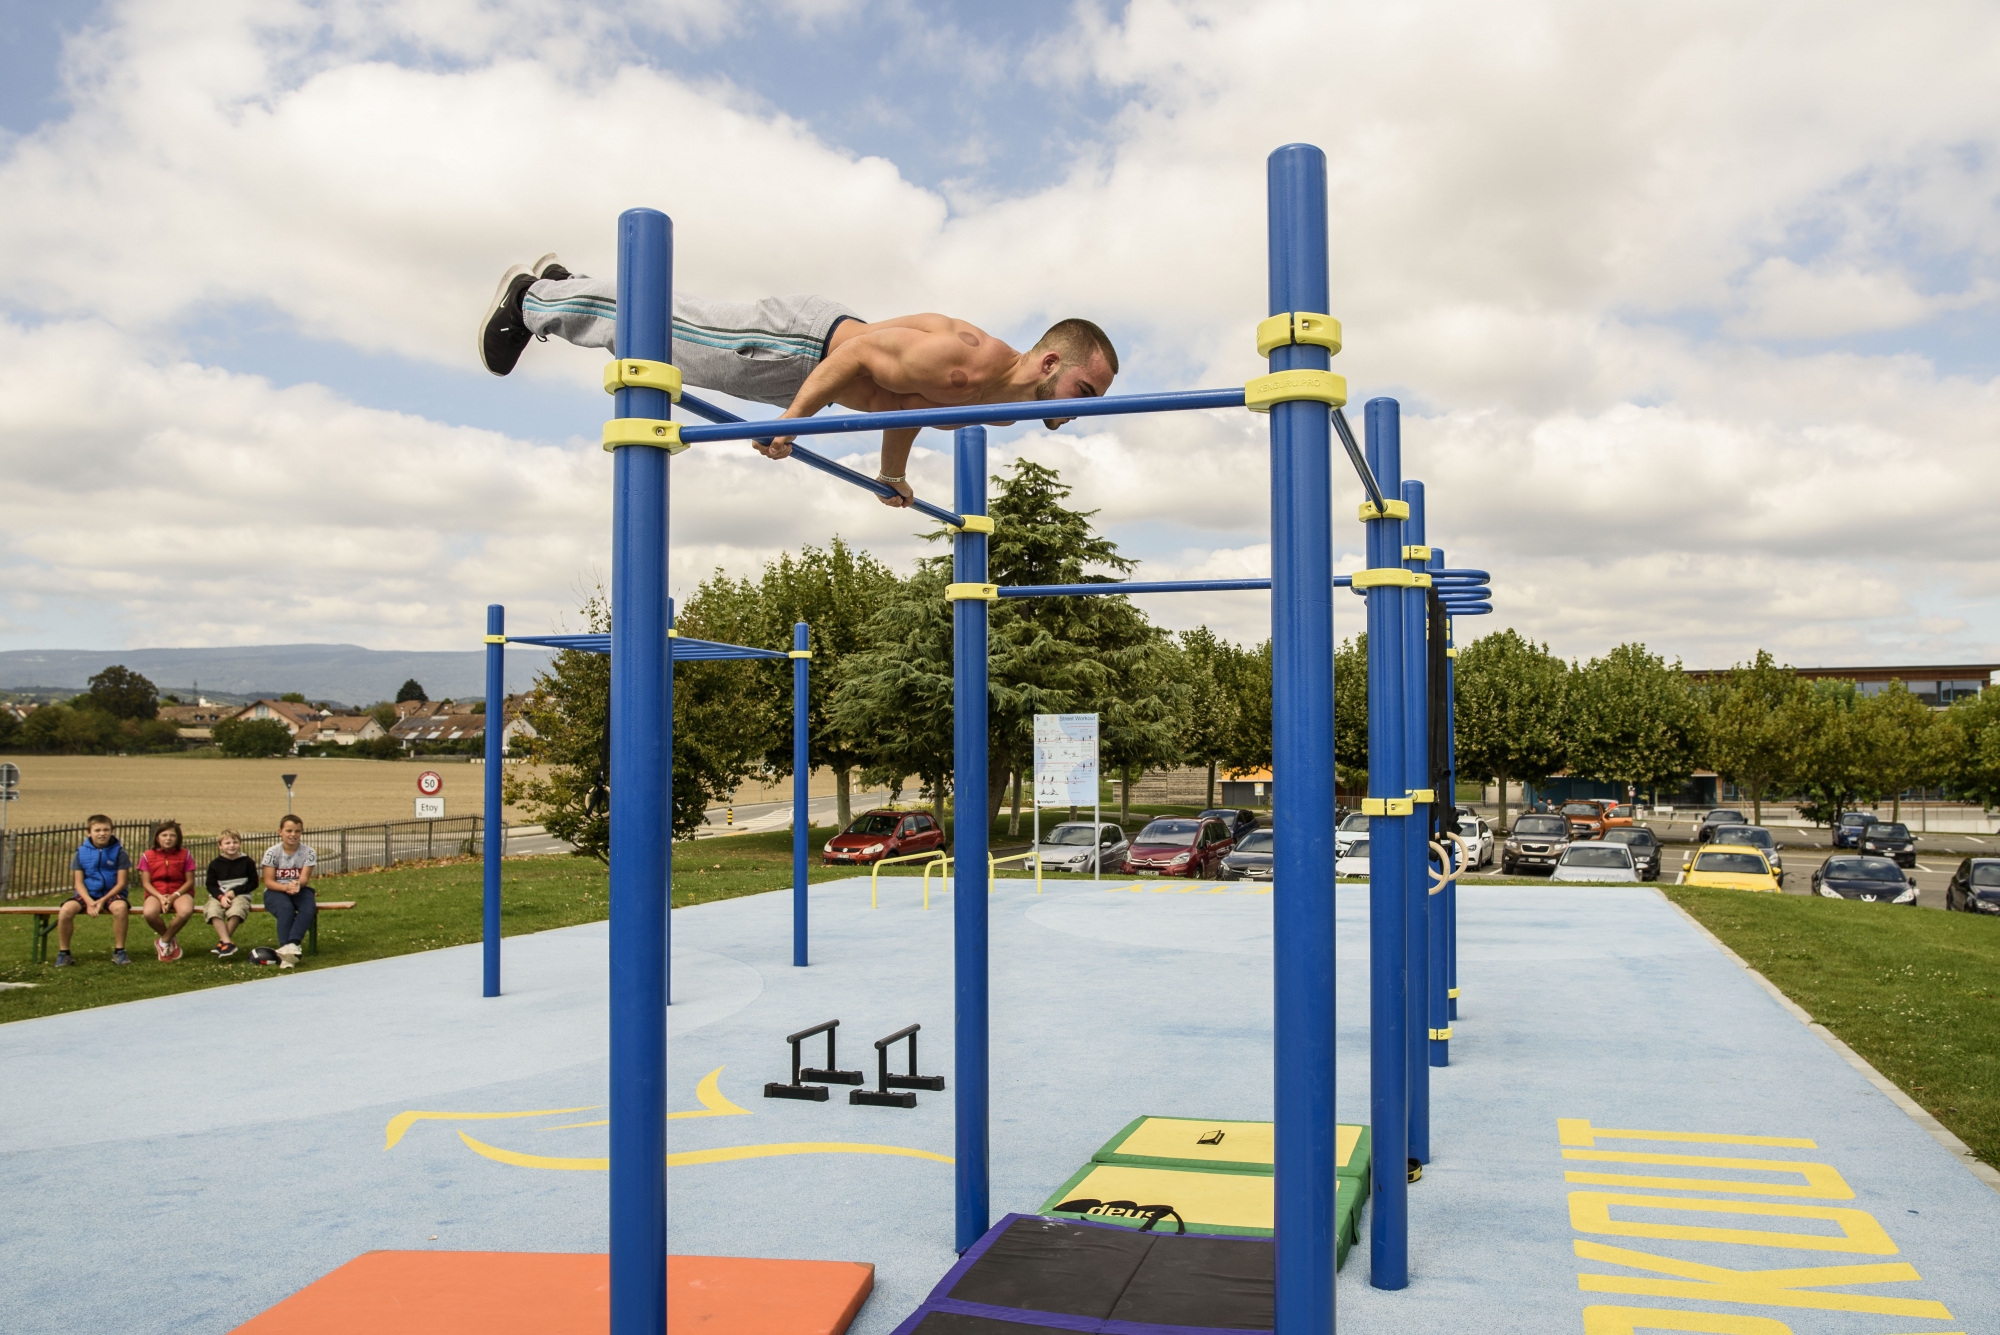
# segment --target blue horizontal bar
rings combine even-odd
[[[791,456],[808,465],[884,498],[897,494],[891,486],[794,444]],[[746,424],[746,420],[696,396],[683,392],[678,402],[684,408],[717,424]],[[962,527],[962,517],[952,511],[920,499],[913,498],[910,507],[953,527]],[[692,439],[684,429],[683,439]]]
[[[1465,616],[1489,614],[1493,611],[1492,603],[1488,602],[1477,602],[1473,603],[1458,605],[1450,603],[1445,603],[1445,609],[1451,616]]]
[[[683,428],[680,439],[688,443],[769,438],[779,434],[809,435],[926,427],[948,429],[963,426],[1033,420],[1240,407],[1246,402],[1243,388],[1237,387],[1137,395],[1045,400],[790,419],[768,419]]]
[[[787,652],[734,645],[697,639],[676,637],[670,641],[670,657],[694,661],[736,659],[790,659]],[[507,642],[602,654],[610,654],[611,638],[609,634],[572,634],[545,636],[508,636]]]
[[[1439,590],[1440,596],[1448,602],[1453,600],[1469,602],[1474,601],[1488,601],[1492,596],[1492,589],[1487,586],[1441,586]]]
[[[1492,577],[1488,571],[1470,568],[1442,568],[1429,571],[1435,584],[1454,583],[1471,583],[1480,584],[1489,583]]]
[[[1257,579],[1194,581],[1108,581],[1073,584],[1024,586],[1000,586],[999,593],[1000,598],[1020,598],[1066,596],[1118,595],[1207,591],[1237,591],[1270,590],[1272,582],[1269,578]]]

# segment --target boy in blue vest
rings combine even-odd
[[[114,942],[113,964],[124,965],[130,962],[125,948],[129,909],[130,856],[116,838],[110,817],[99,814],[87,818],[87,840],[79,846],[72,862],[74,896],[58,910],[58,952],[56,968],[74,964],[70,949],[75,917],[81,912],[95,917],[107,911],[111,917]]]

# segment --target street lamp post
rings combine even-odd
[[[291,815],[293,811],[293,790],[297,774],[281,774],[281,779],[287,790],[287,814]]]

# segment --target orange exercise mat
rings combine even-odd
[[[609,1329],[609,1258],[600,1254],[415,1251],[367,1251],[238,1328],[235,1335],[581,1335],[601,1335]],[[874,1267],[868,1263],[671,1255],[668,1259],[668,1313],[671,1332],[727,1332],[731,1335],[842,1335],[872,1290]]]

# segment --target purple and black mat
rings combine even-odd
[[[1009,1214],[986,1233],[937,1284],[924,1302],[892,1335],[1208,1335],[1215,1332],[1271,1332],[1274,1324],[1274,1251],[1270,1239],[1149,1232],[1084,1221]]]

